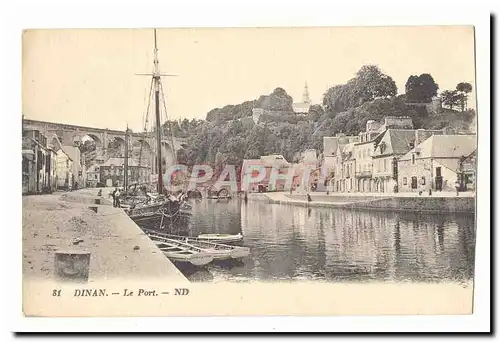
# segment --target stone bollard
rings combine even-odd
[[[90,209],[96,213],[98,212],[98,207],[96,206],[90,206],[89,209]]]
[[[89,277],[90,252],[80,251],[58,251],[55,253],[54,268],[55,272],[55,277],[60,280],[63,280],[75,282],[87,282]]]

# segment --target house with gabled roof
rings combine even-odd
[[[373,172],[374,186],[372,191],[377,192],[394,192],[397,185],[398,175],[398,159],[415,147],[415,145],[434,135],[443,135],[443,130],[405,129],[387,129],[379,140],[374,144],[373,161]]]
[[[416,192],[432,190],[435,191],[455,191],[455,184],[457,181],[460,186],[460,190],[465,191],[474,189],[476,166],[475,159],[477,147],[477,139],[476,135],[433,135],[416,146],[398,160],[398,187],[400,192]]]

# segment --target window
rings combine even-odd
[[[425,185],[426,184],[426,180],[425,177],[421,177],[421,185]]]
[[[412,163],[414,166],[415,162],[415,154],[412,154]]]
[[[403,177],[403,185],[407,185],[407,177]]]

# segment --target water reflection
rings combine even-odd
[[[413,281],[470,280],[473,276],[475,236],[473,215],[438,215],[414,213],[388,213],[288,206],[234,200],[223,203],[209,200],[193,203],[193,218],[190,226],[194,235],[201,233],[225,233],[236,234],[240,232],[244,235],[244,244],[251,248],[251,255],[238,264],[220,265],[210,265],[208,269],[216,281],[224,280],[239,281],[257,280],[270,281],[310,280],[347,281],[380,280],[389,281],[409,280]]]

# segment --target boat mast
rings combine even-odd
[[[135,74],[138,75],[143,75],[152,76],[152,87],[154,87],[155,120],[155,124],[157,144],[157,156],[156,160],[158,176],[158,181],[157,185],[159,194],[163,193],[163,178],[161,147],[161,139],[162,135],[161,131],[160,102],[160,91],[163,95],[163,89],[161,83],[161,76],[176,76],[178,75],[166,74],[161,74],[159,69],[158,52],[156,34],[156,29],[154,29],[154,68],[153,73],[149,73]]]
[[[157,46],[156,29],[154,29],[154,70],[153,77],[154,83],[155,105],[156,130],[157,140],[157,158],[158,190],[159,195],[163,193],[162,163],[161,148],[161,134],[160,111],[159,98],[160,82],[160,78],[158,56],[157,52],[158,52]]]

